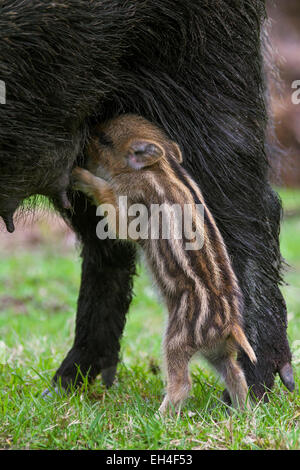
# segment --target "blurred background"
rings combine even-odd
[[[270,107],[273,115],[275,135],[281,151],[272,153],[270,177],[274,187],[280,194],[283,205],[283,219],[280,238],[282,254],[287,263],[285,278],[286,284],[282,288],[287,303],[289,324],[288,335],[294,357],[294,366],[295,372],[300,363],[300,242],[300,99],[300,93],[297,94],[298,105],[292,98],[296,90],[296,81],[299,90],[300,82],[300,0],[267,0],[267,9],[269,17],[268,33],[271,50],[271,58],[267,76],[270,93]]]
[[[300,0],[268,0],[267,5],[269,17],[269,40],[273,49],[271,61],[271,70],[269,70],[269,82],[271,94],[271,108],[273,112],[276,136],[281,146],[283,151],[278,158],[272,159],[272,179],[275,184],[285,187],[295,188],[300,187],[300,104],[293,104],[292,99],[292,95],[296,90],[292,87],[294,82],[299,81],[298,88],[300,88]],[[274,76],[278,83],[272,81],[272,75]],[[274,72],[274,64],[278,73]],[[300,92],[298,96],[300,99]]]

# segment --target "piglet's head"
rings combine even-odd
[[[95,174],[102,177],[112,177],[125,172],[137,172],[146,169],[159,169],[160,165],[167,162],[169,158],[173,158],[182,163],[182,156],[178,145],[167,138],[165,134],[158,128],[140,116],[126,114],[118,117],[96,127],[93,138],[88,148],[88,159],[87,166],[90,171]]]

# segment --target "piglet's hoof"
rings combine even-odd
[[[175,404],[173,404],[168,396],[169,395],[166,395],[158,411],[158,416],[163,416],[173,418],[180,415],[183,402],[182,400],[178,402]]]

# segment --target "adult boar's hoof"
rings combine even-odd
[[[112,386],[115,379],[117,367],[117,365],[115,365],[108,368],[102,370],[101,373],[102,378],[104,385],[108,388],[110,388]]]
[[[285,363],[279,370],[279,375],[283,383],[290,392],[293,392],[295,388],[295,381],[294,381],[292,365],[289,363]]]

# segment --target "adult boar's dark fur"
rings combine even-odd
[[[132,279],[135,268],[135,254],[133,249],[109,240],[100,243],[95,234],[96,217],[94,208],[89,205],[82,195],[72,195],[74,212],[69,211],[66,193],[71,169],[82,153],[92,123],[125,112],[139,114],[163,127],[169,136],[180,144],[184,154],[184,165],[197,181],[224,237],[245,297],[245,330],[258,358],[257,366],[252,365],[243,352],[239,356],[249,384],[259,398],[274,382],[274,376],[279,370],[285,384],[292,390],[293,380],[290,364],[291,356],[286,335],[286,306],[278,288],[281,260],[278,243],[281,204],[267,182],[268,165],[264,147],[266,119],[260,45],[260,32],[264,14],[264,2],[260,0],[190,0],[146,0],[140,3],[133,0],[70,0],[65,2],[8,0],[0,2],[0,79],[6,82],[8,103],[0,106],[0,213],[5,219],[9,230],[13,231],[12,218],[15,209],[26,196],[38,193],[49,196],[78,233],[83,245],[82,283],[80,291],[74,344],[55,376],[65,387],[77,377],[77,366],[92,379],[102,370],[106,383],[111,382],[118,359],[119,343],[131,297]]]

